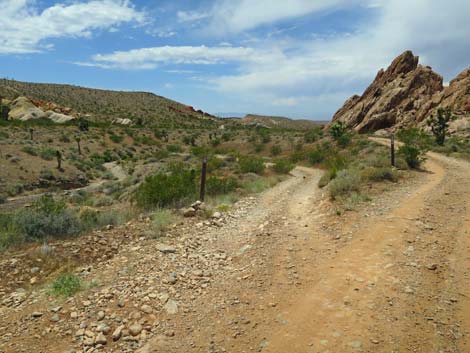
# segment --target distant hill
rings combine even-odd
[[[248,125],[262,125],[271,128],[297,129],[302,130],[308,129],[317,126],[321,126],[326,124],[329,122],[316,121],[301,119],[297,120],[284,117],[269,116],[265,116],[249,114],[242,118],[238,120],[243,124]]]
[[[107,121],[117,118],[125,118],[149,124],[157,123],[164,124],[186,124],[205,122],[219,122],[218,118],[201,111],[196,111],[191,107],[169,99],[151,93],[139,92],[116,91],[86,88],[78,86],[60,84],[38,83],[30,83],[4,79],[0,79],[0,96],[9,99],[13,99],[19,96],[25,96],[31,99],[55,103],[61,106],[72,108],[72,113],[88,114],[93,118],[100,121]]]

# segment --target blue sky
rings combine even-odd
[[[466,0],[433,1],[429,0],[162,0],[0,0],[0,76],[24,81],[66,83],[108,89],[150,91],[213,113],[234,112],[279,115],[317,119],[328,119],[350,95],[362,92],[381,67],[385,67],[404,50],[410,49],[420,56],[423,64],[431,65],[449,81],[470,64],[469,26],[470,3]]]

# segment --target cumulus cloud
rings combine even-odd
[[[93,57],[91,62],[83,63],[78,63],[79,65],[90,66],[95,66],[109,68],[136,69],[153,69],[160,65],[176,64],[181,65],[189,64],[208,65],[223,64],[229,62],[263,62],[272,57],[273,53],[246,47],[228,47],[224,46],[214,47],[203,46],[168,46],[143,48],[126,51],[119,51],[109,54],[98,54]]]
[[[90,37],[94,30],[103,29],[115,31],[117,25],[128,22],[143,23],[145,19],[143,14],[137,11],[128,0],[94,0],[85,2],[59,3],[49,7],[39,12],[35,6],[36,0],[15,0],[13,1],[0,1],[0,54],[12,54],[37,52],[49,48],[50,44],[43,42],[47,39],[69,37]]]

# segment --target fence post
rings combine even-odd
[[[395,137],[393,133],[391,136],[391,163],[392,167],[395,167]]]
[[[206,156],[203,160],[202,167],[201,176],[200,195],[200,201],[203,202],[204,202],[205,194],[206,181],[207,163],[207,158]]]

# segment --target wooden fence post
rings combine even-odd
[[[391,136],[391,163],[392,167],[395,167],[395,137],[393,133]]]
[[[203,202],[204,202],[205,194],[206,181],[207,163],[207,158],[206,156],[203,160],[202,167],[201,176],[200,195],[200,201]]]

